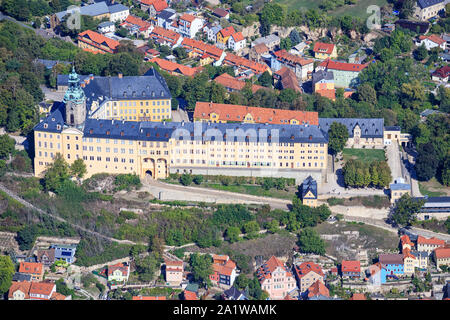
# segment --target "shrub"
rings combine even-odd
[[[193,179],[192,175],[186,173],[184,174],[180,177],[180,183],[185,186],[189,186],[192,183]]]
[[[200,185],[203,181],[203,176],[201,175],[196,175],[193,177],[193,181],[196,185]]]
[[[123,190],[125,189],[130,190],[133,188],[140,188],[142,185],[139,177],[135,174],[120,174],[115,177],[114,183],[117,187],[116,186],[116,190]]]

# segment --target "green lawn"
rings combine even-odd
[[[384,149],[354,149],[348,148],[343,150],[343,156],[345,161],[349,160],[350,159],[357,159],[366,162],[380,161],[384,161],[385,159],[385,153]]]
[[[446,196],[446,193],[444,192],[436,191],[432,191],[427,188],[424,184],[419,182],[419,190],[422,195],[432,197]]]
[[[318,9],[320,4],[324,1],[322,0],[318,0],[314,1],[308,0],[274,0],[273,2],[282,4],[286,5],[289,9],[301,9],[303,8],[304,10],[311,9]]]
[[[260,185],[233,185],[225,186],[219,183],[205,183],[200,185],[200,187],[210,188],[220,190],[232,192],[252,195],[257,196],[270,197],[291,200],[295,196],[295,191],[289,191],[273,189],[267,190],[263,189]]]

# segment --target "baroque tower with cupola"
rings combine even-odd
[[[80,85],[80,81],[79,77],[74,68],[72,68],[72,72],[69,76],[68,84],[68,88],[65,94],[63,101],[65,104],[65,111],[66,117],[65,121],[67,125],[77,127],[81,126],[85,122],[86,118],[86,97],[84,92]]]

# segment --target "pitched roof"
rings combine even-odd
[[[256,123],[284,124],[288,124],[290,120],[295,119],[301,123],[307,123],[311,125],[318,125],[318,113],[314,112],[290,110],[277,109],[257,107],[252,107],[239,105],[223,104],[198,101],[196,105],[194,113],[194,118],[199,119],[209,119],[211,113],[215,113],[219,115],[219,120],[232,121],[237,121],[242,122],[245,116],[250,113]]]
[[[359,72],[361,71],[368,66],[368,63],[364,64],[358,64],[342,62],[334,61],[328,59],[323,61],[323,62],[319,64],[319,67],[323,67],[327,69],[345,71]]]
[[[244,39],[244,37],[242,33],[240,32],[236,32],[231,35],[231,36],[235,42],[243,41]]]
[[[402,250],[403,258],[406,259],[404,258],[409,258],[416,259],[416,256],[412,254],[410,249],[408,248],[404,248],[406,249]]]
[[[261,282],[272,277],[272,272],[279,268],[284,269],[282,270],[286,271],[288,277],[292,275],[287,268],[283,262],[274,256],[272,256],[272,257],[259,267],[256,272],[259,280]]]
[[[306,275],[310,272],[314,272],[320,276],[324,276],[324,274],[322,268],[317,264],[313,262],[305,262],[299,265],[296,265],[294,269],[299,279],[305,276]]]
[[[225,38],[230,36],[234,33],[236,32],[233,26],[229,26],[229,27],[224,28],[219,31],[220,34]]]
[[[437,259],[441,259],[450,258],[450,247],[439,247],[441,248],[437,248],[434,250],[435,256],[436,254]]]
[[[236,55],[232,53],[227,53],[223,62],[232,66],[235,66],[251,70],[257,74],[260,74],[264,72],[270,68],[265,64],[258,63]]]
[[[228,15],[230,13],[226,10],[221,8],[216,8],[213,10],[213,14],[217,16],[222,18]]]
[[[112,275],[113,273],[114,272],[118,270],[121,271],[123,277],[128,275],[128,265],[124,263],[117,263],[117,264],[109,266],[108,265],[108,270],[107,272],[108,276]]]
[[[316,92],[315,93],[323,97],[333,100],[335,100],[336,97],[335,93],[335,89],[319,89],[314,91]]]
[[[384,265],[387,264],[403,264],[403,255],[401,254],[380,254],[379,257],[379,262]]]
[[[124,11],[129,10],[129,8],[128,7],[123,5],[119,3],[115,4],[114,4],[108,7],[110,14]]]
[[[360,272],[360,261],[356,260],[343,260],[341,264],[341,271],[344,272]]]
[[[427,8],[431,6],[436,5],[436,4],[444,2],[446,0],[417,0],[417,5],[422,9]]]
[[[194,17],[196,16],[190,14],[184,13],[180,18],[180,20],[181,20],[187,21],[191,23],[198,17]]]
[[[202,41],[192,39],[188,38],[184,38],[181,44],[186,48],[188,49],[192,49],[197,52],[206,53],[212,56],[217,60],[221,57],[224,51],[213,45],[208,44]]]
[[[417,239],[417,244],[425,244],[432,245],[443,246],[445,245],[445,241],[437,238],[436,237],[428,238],[423,237],[419,235]]]
[[[254,46],[253,46],[251,50],[253,50],[258,54],[262,54],[268,52],[269,50],[265,43],[260,43],[258,44]]]
[[[435,70],[432,74],[432,76],[440,77],[441,78],[445,78],[450,76],[450,66],[446,66],[448,65],[444,66]]]
[[[419,40],[423,41],[423,40],[427,39],[439,45],[440,45],[446,42],[445,40],[438,36],[434,34],[426,36],[425,35],[421,35],[419,36]]]
[[[319,280],[318,279],[315,283],[308,288],[308,298],[319,296],[329,297],[329,291],[327,287]]]
[[[285,66],[278,70],[275,74],[275,75],[281,78],[281,82],[283,90],[284,89],[291,89],[297,92],[302,93],[303,91],[300,86],[296,76],[294,72],[289,68]]]
[[[142,31],[146,30],[151,27],[151,23],[143,20],[140,18],[135,16],[129,15],[128,16],[120,25],[120,26],[129,25],[133,25],[138,26],[140,31]]]
[[[31,284],[31,282],[25,281],[17,282],[13,281],[9,289],[8,298],[11,299],[13,298],[14,291],[15,292],[19,290],[24,293],[25,299],[29,299],[29,292]]]
[[[166,296],[134,296],[133,295],[132,300],[166,300]]]
[[[30,287],[29,294],[37,294],[49,296],[51,294],[55,287],[56,286],[55,283],[43,282],[32,282]]]
[[[169,40],[174,43],[178,41],[178,40],[181,36],[180,34],[172,30],[169,30],[155,25],[150,35],[153,36],[159,37],[164,39]]]
[[[96,43],[100,45],[102,44],[105,45],[112,50],[115,50],[120,44],[118,41],[111,39],[91,30],[86,30],[78,35],[78,40],[82,42],[84,38],[87,38]]]
[[[196,67],[194,68],[186,66],[170,61],[156,57],[155,57],[149,61],[152,62],[157,63],[160,68],[167,71],[172,72],[180,73],[183,75],[192,77],[193,76],[197,73],[201,71],[202,67]]]
[[[158,12],[159,12],[167,8],[168,8],[168,3],[164,0],[158,0],[153,3],[153,5],[154,9]]]
[[[196,293],[191,291],[185,290],[183,293],[184,296],[184,300],[198,300],[197,294]]]
[[[51,297],[50,299],[53,300],[58,300],[63,301],[61,300],[66,300],[67,297],[64,295],[57,292],[54,292]]]
[[[321,42],[316,42],[313,49],[314,52],[329,54],[331,54],[335,46],[334,44],[325,43]]]
[[[351,300],[367,300],[364,294],[362,293],[354,293],[350,299]]]
[[[308,192],[311,192],[316,199],[317,197],[317,182],[310,176],[308,176],[307,179],[304,180],[302,184],[302,196],[303,200],[304,198]]]
[[[54,261],[55,257],[55,249],[53,248],[50,249],[40,250],[37,251],[36,256],[38,261],[41,261],[43,256],[47,256],[50,261]]]
[[[215,82],[220,84],[227,88],[231,88],[231,89],[240,91],[241,90],[245,87],[246,82],[235,78],[227,73],[225,73],[218,76],[214,79]],[[261,85],[252,84],[252,92],[254,93],[259,90],[262,89],[268,89],[267,87],[259,86]]]
[[[334,121],[342,124],[346,126],[348,130],[349,137],[353,137],[353,132],[354,128],[358,125],[361,130],[361,138],[372,138],[383,137],[384,129],[384,118],[329,118],[319,118],[319,124],[320,128],[326,132],[328,132],[330,127]]]
[[[400,239],[402,246],[408,244],[412,247],[410,248],[414,247],[414,243],[410,240],[409,236],[405,234],[406,235],[403,235]]]
[[[43,272],[43,265],[42,263],[24,262],[20,262],[19,271],[20,273],[35,274],[42,274]]]
[[[292,65],[299,64],[302,66],[314,63],[314,59],[305,59],[299,56],[291,54],[284,49],[274,52],[274,54],[278,60],[281,60],[288,63]]]

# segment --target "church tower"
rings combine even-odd
[[[68,84],[68,88],[65,94],[63,101],[65,103],[66,121],[66,125],[78,127],[83,124],[86,118],[86,98],[83,90],[80,85],[80,79],[73,66],[72,72],[69,76]]]

